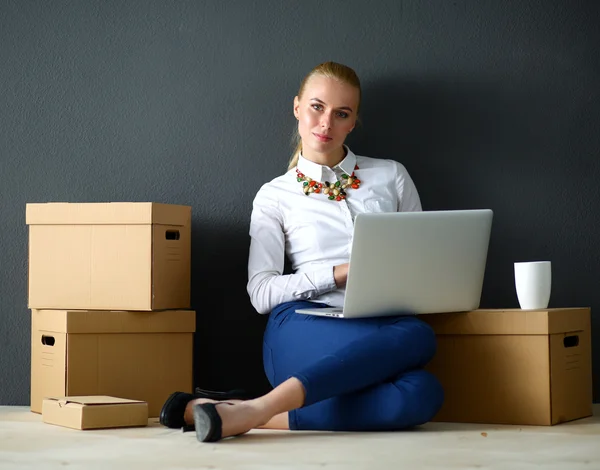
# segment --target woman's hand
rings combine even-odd
[[[346,263],[341,265],[335,266],[333,272],[335,282],[337,287],[340,288],[346,285],[348,273],[349,265],[350,264]]]

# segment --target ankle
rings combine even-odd
[[[187,403],[184,413],[184,420],[187,425],[195,424],[194,423],[194,418],[193,411],[195,404],[196,404],[201,400],[197,399],[193,399]]]
[[[254,419],[256,427],[262,426],[268,422],[272,418],[278,413],[273,410],[271,410],[267,403],[261,397],[256,399],[250,400],[244,402],[244,405],[246,405],[248,412],[251,413]]]
[[[193,403],[191,400],[186,406],[184,413],[184,422],[188,425],[192,424],[194,423],[193,412]]]

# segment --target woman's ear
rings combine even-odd
[[[298,111],[299,105],[299,99],[297,95],[294,99],[293,110],[294,112],[294,116],[297,118],[295,119],[299,119],[299,115]]]

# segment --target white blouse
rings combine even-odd
[[[261,314],[267,314],[277,305],[287,301],[304,300],[320,302],[336,307],[343,307],[345,288],[337,288],[333,276],[334,266],[349,262],[354,220],[357,213],[373,212],[422,211],[421,202],[416,188],[405,167],[397,161],[357,156],[347,148],[347,156],[333,168],[314,163],[300,156],[297,169],[312,180],[334,182],[340,180],[343,173],[350,175],[353,170],[360,181],[359,189],[347,189],[347,199],[340,201],[330,200],[324,193],[305,195],[302,182],[298,182],[295,168],[263,185],[254,199],[250,227],[251,242],[249,256],[247,289],[252,305]],[[285,255],[290,261],[293,274],[283,275]],[[360,169],[354,170],[356,164]]]

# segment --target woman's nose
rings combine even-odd
[[[324,128],[329,129],[331,126],[331,116],[329,115],[330,114],[324,113],[321,118],[321,127]]]

